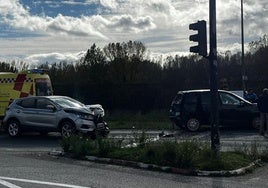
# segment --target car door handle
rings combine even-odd
[[[22,111],[18,110],[17,109],[16,113],[20,113]]]

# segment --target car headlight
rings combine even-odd
[[[92,115],[84,114],[77,114],[77,117],[83,119],[89,120],[93,120],[93,116]]]
[[[175,115],[175,116],[179,116],[180,114],[180,112],[176,112]]]

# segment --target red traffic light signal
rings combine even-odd
[[[197,30],[198,32],[197,34],[191,35],[190,34],[189,40],[194,42],[198,42],[198,44],[199,45],[190,47],[190,52],[197,53],[202,56],[207,57],[207,40],[206,25],[206,21],[202,20],[195,23],[190,24],[189,27],[190,30]]]

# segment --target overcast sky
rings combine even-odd
[[[135,40],[143,42],[152,55],[161,54],[166,54],[171,55],[188,53],[190,46],[195,45],[189,41],[189,35],[195,33],[189,30],[189,24],[201,20],[206,20],[209,24],[209,0],[0,0],[0,60],[13,59],[25,61],[30,63],[47,62],[45,61],[53,62],[61,60],[75,60],[94,43],[101,48],[111,42],[126,42],[130,40]],[[233,52],[241,51],[241,12],[240,10],[241,0],[217,0],[217,32],[218,50],[221,51],[231,50]],[[249,41],[257,40],[265,34],[268,30],[268,5],[267,0],[244,0],[244,19],[245,47]]]

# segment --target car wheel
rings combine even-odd
[[[21,130],[19,121],[15,120],[10,120],[7,125],[7,131],[10,137],[17,137],[21,134]]]
[[[72,135],[76,132],[76,128],[75,127],[72,123],[68,121],[64,121],[61,125],[61,133],[62,137],[70,137]]]
[[[189,118],[186,124],[186,127],[189,131],[194,132],[198,131],[200,128],[200,123],[198,119],[194,118],[190,118],[190,120]]]
[[[260,127],[260,117],[257,117],[253,118],[251,123],[251,127],[255,129],[259,129]]]

